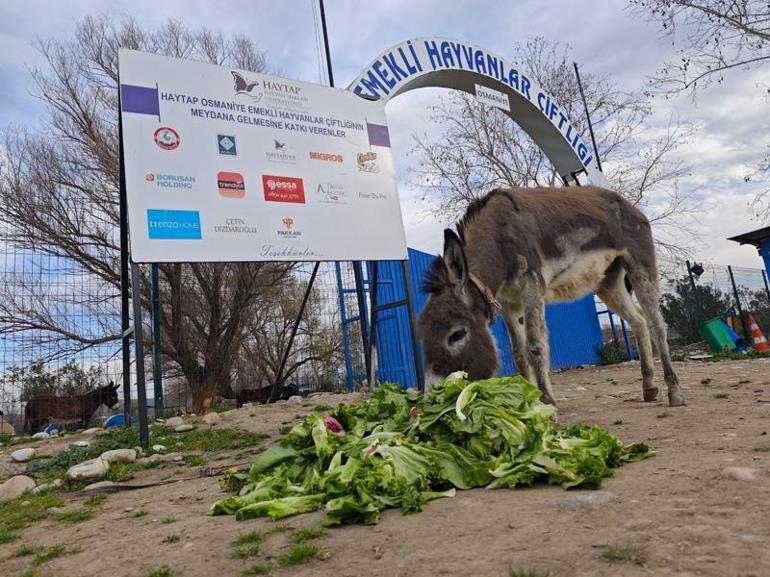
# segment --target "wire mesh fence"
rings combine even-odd
[[[160,382],[164,415],[193,410],[196,393],[208,386],[212,391],[210,404],[266,399],[281,374],[277,395],[339,390],[348,387],[347,371],[364,373],[363,343],[358,322],[342,324],[342,306],[350,317],[357,316],[358,306],[355,291],[339,292],[339,286],[354,287],[352,264],[321,263],[291,350],[287,352],[293,326],[311,274],[312,263],[300,263],[276,272],[269,267],[228,270],[219,265],[195,268],[190,265],[172,265],[161,270],[159,319],[160,331]],[[24,407],[33,396],[45,394],[60,397],[82,394],[112,382],[122,384],[120,297],[118,285],[72,262],[36,251],[5,250],[0,271],[0,434],[24,428]],[[161,416],[154,397],[152,309],[148,285],[149,266],[142,268],[145,281],[144,323],[148,403],[152,416]],[[132,361],[130,378],[132,399],[137,397],[135,366]],[[98,423],[108,411],[102,406],[91,418]],[[236,289],[217,286],[232,281]],[[344,347],[343,332],[349,337],[349,348]],[[246,277],[252,285],[240,287]]]

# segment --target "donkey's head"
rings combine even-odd
[[[105,405],[111,409],[116,409],[119,403],[119,398],[117,392],[119,385],[115,385],[113,381],[112,381],[107,385],[96,389],[93,394],[97,403]]]
[[[469,281],[469,273],[463,245],[459,237],[449,228],[444,233],[445,240],[443,256],[435,259],[422,287],[430,296],[418,319],[418,335],[424,346],[427,384],[460,370],[467,372],[470,379],[481,379],[491,377],[498,368],[497,348],[489,328],[489,307],[479,288]]]

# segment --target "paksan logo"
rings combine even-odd
[[[279,237],[285,239],[299,239],[302,235],[302,231],[294,229],[294,219],[290,217],[284,217],[282,220],[283,228],[276,231]]]
[[[270,175],[262,175],[264,197],[266,201],[277,202],[297,203],[304,204],[305,200],[303,180],[300,178]]]
[[[179,147],[180,141],[180,136],[175,130],[169,127],[160,127],[155,131],[153,136],[156,144],[161,148],[165,150],[173,150]]]
[[[245,182],[243,177],[240,173],[232,172],[226,172],[222,171],[217,173],[217,183],[220,196],[228,198],[243,198],[245,195]]]
[[[309,158],[312,160],[317,160],[331,162],[342,163],[343,159],[342,155],[338,154],[318,152],[311,151],[309,154]]]
[[[346,204],[347,202],[346,194],[347,194],[345,186],[341,184],[331,183],[319,183],[316,190],[319,202],[331,204]]]
[[[285,142],[274,139],[274,152],[265,152],[266,159],[270,162],[289,164],[296,164],[296,155],[290,153],[289,145]]]
[[[202,238],[199,211],[181,210],[147,209],[148,235],[149,239],[163,239],[196,240]]]
[[[157,173],[159,174],[148,173],[145,178],[147,182],[154,182],[158,187],[165,188],[171,188],[178,189],[182,188],[187,189],[192,189],[192,186],[195,182],[195,177],[185,175],[167,174]]]
[[[255,91],[259,83],[258,81],[251,81],[247,79],[238,72],[234,71],[231,72],[234,82],[234,91],[236,95],[242,95],[250,97],[255,102],[259,101],[263,95],[261,91]]]

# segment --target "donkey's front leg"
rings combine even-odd
[[[508,332],[517,373],[532,383],[536,382],[532,368],[529,362],[527,350],[527,342],[523,307],[520,305],[513,305],[509,303],[503,303],[503,316]]]
[[[525,319],[527,346],[527,351],[529,362],[533,369],[538,386],[542,393],[542,401],[555,405],[555,398],[552,391],[549,375],[550,363],[550,354],[547,327],[545,321],[545,306],[543,298],[539,298],[525,307]]]

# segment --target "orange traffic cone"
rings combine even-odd
[[[759,352],[765,352],[770,350],[767,340],[761,331],[753,315],[749,314],[748,317],[750,323],[751,333],[753,343],[752,345],[755,350]]]

